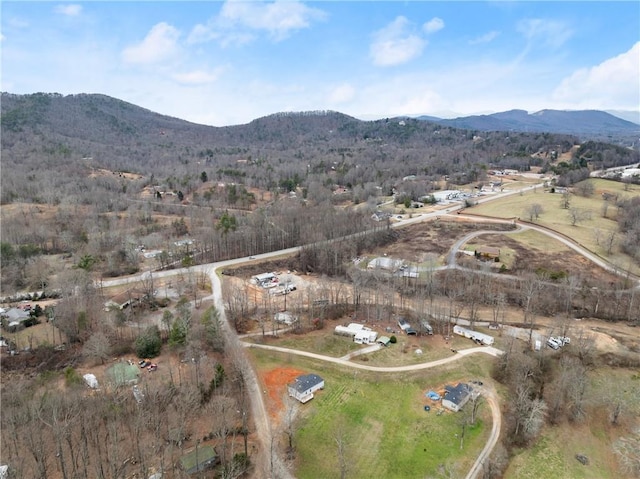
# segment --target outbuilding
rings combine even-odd
[[[302,403],[305,403],[313,399],[314,395],[313,393],[318,390],[323,389],[325,385],[323,378],[316,374],[299,375],[294,381],[294,382],[288,385],[288,393],[290,397],[293,397]]]

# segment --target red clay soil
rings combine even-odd
[[[268,394],[269,400],[267,406],[270,417],[273,421],[277,421],[279,416],[283,409],[283,399],[285,394],[287,394],[286,388],[287,384],[292,383],[295,378],[305,373],[297,369],[282,367],[266,372],[263,376],[262,380]]]

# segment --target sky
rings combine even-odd
[[[242,124],[273,113],[287,111],[335,110],[361,119],[429,115],[445,118],[518,109],[534,112],[544,109],[640,110],[640,1],[550,1],[330,1],[308,2],[292,0],[260,1],[90,1],[69,3],[1,0],[0,5],[1,91],[20,94],[43,92],[67,94],[90,93],[105,94],[166,115],[213,126]]]

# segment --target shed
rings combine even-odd
[[[313,399],[314,395],[313,393],[318,390],[323,389],[325,384],[323,379],[319,376],[315,374],[299,375],[294,381],[294,382],[288,385],[288,395],[295,398],[302,403],[305,403]]]
[[[206,445],[201,447],[197,447],[191,452],[181,457],[180,462],[182,469],[188,474],[204,471],[211,468],[216,464],[217,458],[214,448],[210,445]]]
[[[377,339],[377,343],[378,343],[384,346],[388,346],[390,343],[390,338],[386,336],[381,336]]]
[[[466,403],[470,399],[471,391],[470,387],[464,383],[458,383],[456,386],[446,385],[442,405],[448,409],[456,412],[460,410]]]

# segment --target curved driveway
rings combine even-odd
[[[138,275],[99,282],[98,287],[107,287],[135,283],[148,278],[151,273],[156,278],[204,272],[211,278],[212,294],[204,299],[212,299],[220,314],[221,322],[231,345],[239,345],[237,334],[232,330],[226,318],[221,289],[220,280],[216,273],[217,269],[239,264],[253,260],[261,260],[294,253],[301,247],[295,247],[257,255],[251,259],[247,257],[166,271],[154,272],[145,272]],[[288,479],[293,477],[279,457],[271,452],[270,446],[273,437],[262,393],[259,388],[259,384],[253,368],[245,368],[246,385],[253,399],[251,403],[252,411],[255,421],[256,433],[263,446],[256,460],[255,476],[267,474],[271,476],[270,470],[278,477]],[[450,357],[427,363],[396,367],[378,367],[349,362],[345,359],[328,357],[311,353],[271,346],[241,343],[243,346],[270,349],[332,362],[343,366],[368,370],[386,372],[418,370],[436,367],[456,360],[471,354],[481,353],[497,356],[502,353],[494,348],[483,347],[466,349],[458,352]],[[501,425],[501,416],[497,399],[493,392],[483,391],[492,410],[493,426],[489,440],[466,478],[473,479],[478,476],[484,462],[497,442]],[[529,224],[524,225],[519,226],[536,230],[555,238],[610,272],[621,274],[618,270],[602,259],[564,237],[544,228]],[[427,220],[440,216],[450,214],[463,209],[463,205],[454,205],[442,210],[406,219],[390,225],[394,228]],[[511,191],[480,199],[477,203],[482,203],[536,188],[540,185],[536,185],[518,190]],[[468,236],[457,242],[453,252],[468,240]],[[449,266],[454,260],[449,259]]]
[[[243,346],[250,348],[256,348],[296,355],[310,358],[352,368],[370,371],[383,372],[400,372],[421,370],[440,366],[460,359],[470,355],[482,353],[497,357],[503,354],[501,350],[491,347],[477,347],[459,350],[453,355],[449,357],[429,362],[403,366],[387,367],[371,366],[352,362],[342,358],[338,358],[309,352],[273,346],[242,342]],[[469,472],[464,479],[473,479],[477,478],[490,454],[498,441],[501,429],[502,418],[497,396],[494,390],[483,387],[478,390],[486,399],[490,407],[492,416],[492,429],[485,445]]]

